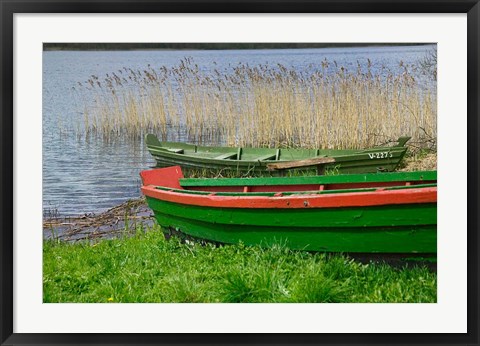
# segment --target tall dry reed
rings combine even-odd
[[[177,66],[170,68],[162,67],[156,69],[149,65],[145,70],[122,69],[102,77],[93,76],[87,81],[79,84],[77,90],[85,101],[89,96],[92,102],[85,102],[84,130],[86,135],[98,135],[108,138],[116,136],[129,136],[136,139],[148,132],[156,133],[163,140],[185,140],[198,143],[275,147],[279,146],[323,148],[360,148],[384,143],[405,135],[414,137],[411,143],[435,148],[437,128],[436,90],[434,81],[432,88],[425,88],[417,81],[409,68],[402,65],[403,73],[395,74],[383,70],[376,73],[372,72],[370,60],[366,67],[351,71],[325,60],[310,72],[299,73],[282,65],[271,66],[267,65],[252,66],[241,64],[230,70],[203,72],[191,58],[186,58]]]

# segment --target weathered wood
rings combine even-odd
[[[314,166],[319,166],[332,163],[336,161],[334,157],[319,157],[315,158],[302,160],[290,161],[274,163],[267,164],[267,170],[281,170],[295,168]]]

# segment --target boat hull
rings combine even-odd
[[[266,178],[208,179],[185,179],[179,166],[166,168],[142,171],[142,191],[159,224],[166,233],[179,231],[189,236],[214,242],[230,244],[262,245],[281,244],[295,250],[360,253],[435,254],[437,250],[436,234],[437,224],[437,199],[436,172],[406,172],[354,175]]]
[[[278,161],[256,161],[220,160],[202,160],[194,157],[166,154],[162,156],[154,156],[156,160],[156,167],[160,168],[178,165],[185,169],[196,169],[213,171],[228,170],[236,172],[244,172],[267,173],[273,175],[281,174],[281,171],[267,171],[267,164]],[[368,154],[357,155],[354,157],[333,157],[337,160],[335,163],[325,164],[324,169],[328,171],[336,172],[344,174],[352,174],[371,173],[379,171],[394,171],[398,166],[405,154],[406,148],[402,150],[391,152],[392,157],[388,158],[372,160]],[[317,172],[314,168],[308,167],[303,168],[297,168],[294,170]]]
[[[242,242],[247,245],[267,245],[280,243],[292,249],[300,250],[334,252],[385,253],[436,253],[436,203],[408,205],[354,208],[290,209],[277,210],[279,209],[225,208],[190,206],[163,201],[147,197],[148,205],[154,212],[157,221],[165,231],[172,229],[182,232],[190,236],[216,242],[231,244]]]
[[[282,171],[267,171],[267,165],[272,163],[287,162],[309,159],[317,157],[331,157],[335,159],[334,163],[324,164],[324,169],[344,174],[365,173],[370,173],[378,171],[395,171],[405,154],[407,149],[404,145],[405,140],[402,145],[389,147],[380,147],[362,150],[326,150],[304,149],[279,149],[255,148],[202,147],[183,143],[166,142],[161,143],[154,135],[148,135],[146,141],[148,150],[155,159],[157,167],[166,167],[178,165],[185,169],[217,170],[229,170],[239,172],[261,172],[276,175]],[[302,171],[315,171],[313,167],[295,168]],[[229,152],[234,154],[226,159]]]

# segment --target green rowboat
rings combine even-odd
[[[367,253],[408,253],[435,254],[437,249],[436,241],[437,217],[437,171],[320,176],[205,179],[185,179],[179,166],[144,171],[140,173],[143,182],[142,191],[159,224],[165,232],[182,232],[192,237],[214,242],[270,245],[276,243],[281,243],[292,249],[313,251]]]
[[[323,174],[325,169],[337,170],[341,173],[364,173],[380,171],[394,171],[404,156],[408,147],[404,146],[411,137],[400,137],[395,146],[385,146],[362,150],[294,149],[242,148],[201,146],[177,142],[160,142],[154,134],[148,134],[145,139],[146,145],[152,156],[156,159],[157,167],[167,167],[175,165],[179,165],[184,168],[219,170],[233,170],[241,172],[281,172],[286,169],[311,169],[316,166],[318,174]]]

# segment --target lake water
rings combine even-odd
[[[334,61],[352,71],[357,70],[357,64],[365,68],[370,60],[372,64],[372,72],[379,71],[384,67],[394,74],[400,74],[404,71],[399,64],[402,60],[406,65],[415,64],[427,54],[433,46],[419,46],[343,48],[264,50],[183,51],[47,51],[43,53],[43,202],[44,214],[48,214],[54,210],[64,216],[100,212],[130,199],[140,197],[140,184],[139,171],[153,166],[155,162],[144,146],[142,140],[135,141],[118,139],[106,142],[101,139],[86,138],[78,135],[78,127],[83,118],[82,105],[74,91],[74,86],[79,82],[84,82],[93,75],[101,77],[124,68],[144,69],[150,64],[153,68],[177,66],[184,57],[192,57],[201,70],[207,73],[215,68],[222,70],[231,68],[241,63],[253,66],[260,64],[283,65],[301,72],[320,67],[323,60]]]

